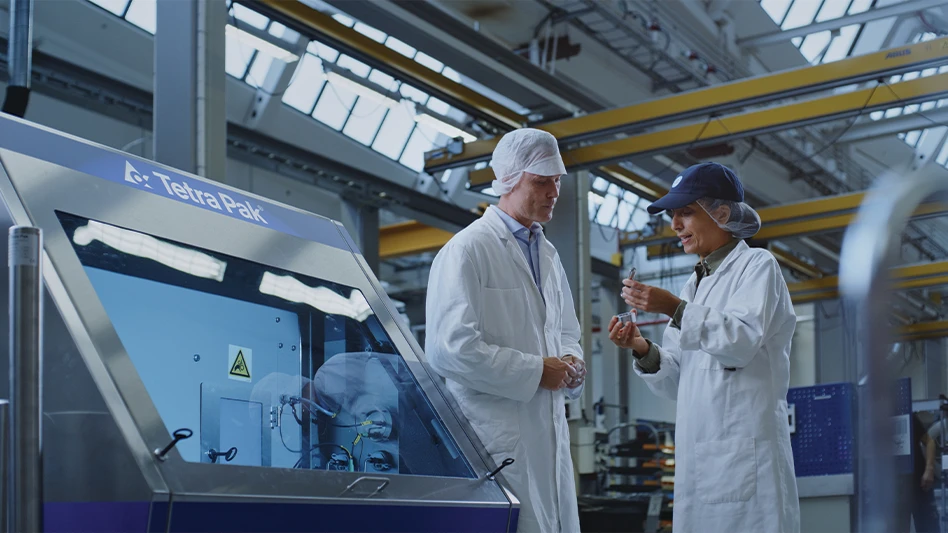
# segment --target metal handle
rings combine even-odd
[[[368,499],[384,490],[390,482],[389,478],[369,476],[361,476],[347,486],[345,490],[340,493],[340,496],[344,495],[361,483],[369,481],[377,482],[379,483],[373,491],[366,496]]]
[[[506,458],[496,469],[486,475],[487,479],[492,481],[495,479],[496,475],[500,473],[503,469],[509,466],[516,461],[512,458]]]
[[[213,448],[209,449],[206,453],[209,458],[210,458],[211,462],[216,464],[219,457],[222,457],[225,461],[230,462],[237,456],[238,450],[236,447],[232,447],[226,451],[219,452]]]
[[[169,453],[172,448],[174,448],[179,441],[189,439],[193,434],[193,430],[186,428],[182,428],[177,430],[172,434],[173,440],[162,449],[156,449],[153,453],[159,461],[165,461],[167,453]]]
[[[860,420],[858,431],[858,459],[856,471],[858,520],[855,530],[868,533],[887,533],[895,530],[895,473],[893,457],[893,382],[886,370],[886,353],[892,341],[886,318],[889,307],[889,270],[897,254],[900,237],[912,214],[921,203],[936,193],[948,191],[948,181],[938,178],[936,171],[944,171],[929,164],[907,176],[885,175],[879,179],[860,208],[855,223],[848,228],[844,238],[840,264],[840,280],[845,308],[856,316],[856,365]]]
[[[39,532],[43,530],[42,519],[43,502],[42,451],[42,331],[43,327],[42,306],[43,291],[41,266],[42,232],[38,227],[14,226],[9,229],[9,339],[12,446],[12,482],[10,508],[12,530],[19,532]]]

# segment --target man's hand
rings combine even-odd
[[[930,489],[933,485],[934,481],[934,468],[931,466],[927,466],[923,475],[921,479],[921,488],[926,491]]]
[[[640,331],[634,323],[628,323],[624,324],[620,323],[617,317],[613,317],[609,325],[609,338],[613,343],[622,348],[633,349],[638,356],[642,356],[646,355],[649,349],[648,343],[641,335]]]
[[[580,358],[573,355],[566,355],[560,359],[568,363],[573,367],[577,374],[567,385],[568,388],[575,389],[583,384],[586,374],[585,362]]]
[[[578,374],[576,370],[568,362],[556,357],[547,357],[543,359],[543,370],[540,383],[540,387],[549,390],[555,391],[568,386],[571,380],[575,379]]]
[[[626,279],[622,281],[625,286],[621,292],[622,297],[625,302],[632,307],[644,311],[654,313],[660,313],[672,317],[680,304],[681,300],[670,292],[660,288],[650,286],[633,280]]]

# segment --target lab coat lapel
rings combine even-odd
[[[550,302],[550,297],[556,290],[556,280],[553,276],[554,272],[554,259],[556,251],[552,244],[546,239],[545,235],[541,233],[539,247],[539,261],[541,270],[540,274],[541,282],[541,288],[546,296],[545,300]]]
[[[539,297],[539,293],[536,288],[536,284],[528,263],[519,244],[498,214],[493,211],[496,207],[492,206],[483,216],[493,231],[502,240],[507,255],[520,271],[523,283],[529,287],[533,287],[533,293]],[[541,267],[541,275],[543,275],[542,266]]]
[[[713,288],[732,265],[741,254],[749,248],[745,242],[741,241],[737,245],[727,256],[712,274],[704,277],[699,285],[695,294],[696,299],[698,290],[702,295],[702,302],[698,303],[704,303]]]
[[[520,246],[516,241],[516,238],[509,234],[509,229],[508,231],[508,235],[504,237],[505,249],[508,255],[511,259],[518,267],[526,283],[535,287],[535,282],[533,278],[532,273]]]

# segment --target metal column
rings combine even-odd
[[[223,182],[226,171],[226,118],[225,29],[227,16],[225,0],[180,0],[171,2],[157,2],[157,28],[155,36],[154,119],[154,154],[157,161],[179,169]]]
[[[32,64],[32,44],[33,0],[10,0],[10,28],[8,46],[8,59],[9,83],[2,109],[3,113],[24,117],[28,102],[31,84]]]
[[[622,285],[616,279],[601,279],[599,298],[600,320],[601,331],[597,335],[601,348],[601,364],[596,370],[602,377],[602,391],[601,398],[608,407],[604,409],[604,428],[607,429],[628,421],[628,411],[629,383],[628,368],[631,351],[618,348],[609,338],[608,326],[612,317],[627,310],[619,297]]]
[[[42,460],[42,280],[41,266],[42,234],[40,228],[15,226],[9,229],[9,297],[10,337],[9,342],[12,433],[10,458],[12,467],[10,510],[12,531],[27,533],[42,532],[43,491]]]
[[[379,241],[380,229],[378,208],[350,202],[343,202],[342,219],[343,225],[354,230],[352,236],[355,240],[366,262],[375,274],[379,276],[380,245]]]
[[[585,354],[588,374],[598,371],[590,367],[592,325],[591,310],[591,262],[589,237],[590,227],[588,212],[588,192],[590,188],[589,173],[585,171],[578,171],[563,177],[560,195],[555,208],[552,221],[545,226],[545,235],[556,248],[568,279],[582,334],[581,345]],[[593,387],[587,385],[584,390],[583,401],[583,408],[587,409],[596,401],[593,397]]]

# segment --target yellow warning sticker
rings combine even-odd
[[[241,381],[250,382],[252,369],[252,350],[248,348],[233,345],[229,345],[228,364],[228,378]]]

